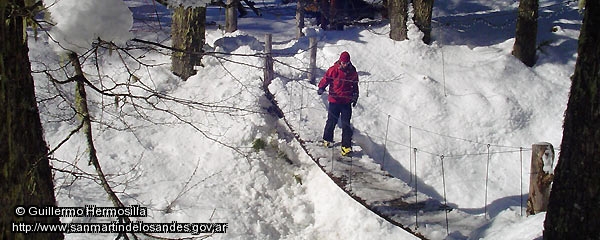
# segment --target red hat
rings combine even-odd
[[[339,58],[339,61],[342,62],[350,62],[350,56],[348,52],[344,51],[345,52],[342,52]]]

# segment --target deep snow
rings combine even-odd
[[[103,97],[88,88],[94,123],[94,135],[100,161],[113,186],[126,205],[138,204],[151,210],[147,217],[136,219],[145,222],[228,222],[228,233],[213,235],[218,239],[410,239],[411,235],[371,213],[346,195],[304,154],[282,123],[265,112],[262,87],[262,59],[252,55],[263,52],[264,34],[273,33],[276,78],[271,87],[281,106],[303,136],[318,141],[326,116],[326,101],[306,79],[308,63],[308,38],[294,39],[293,6],[260,1],[263,17],[250,14],[241,19],[238,32],[226,34],[217,27],[224,21],[223,9],[209,7],[208,20],[217,23],[207,29],[206,50],[239,54],[243,56],[216,55],[203,57],[203,69],[184,83],[169,72],[169,55],[142,49],[132,50],[132,56],[151,66],[143,66],[115,51],[101,50],[97,59],[89,52],[84,64],[87,77],[94,83],[108,87],[131,80],[131,73],[137,77],[136,87],[144,85],[158,92],[218,107],[199,105],[187,106],[153,98],[149,102],[169,111],[158,111],[132,107],[130,98],[115,108],[113,97]],[[352,120],[355,130],[355,144],[370,151],[369,155],[393,176],[442,202],[445,195],[449,205],[473,216],[485,219],[483,223],[465,221],[449,223],[450,234],[446,235],[445,226],[430,226],[422,222],[419,229],[436,239],[534,239],[541,236],[544,214],[522,216],[521,201],[527,199],[530,144],[543,141],[559,146],[562,135],[562,121],[575,62],[578,33],[581,19],[574,2],[541,1],[538,61],[534,68],[527,68],[510,54],[514,40],[514,13],[518,1],[435,1],[433,44],[425,45],[418,40],[421,34],[411,23],[408,41],[396,42],[388,39],[389,25],[382,23],[348,28],[344,31],[323,31],[309,23],[304,32],[319,39],[317,61],[318,75],[322,75],[343,50],[351,53],[352,61],[359,71],[361,95]],[[79,125],[72,117],[73,84],[59,86],[65,98],[51,98],[57,91],[42,73],[35,76],[46,139],[52,150]],[[131,34],[138,38],[169,43],[169,18],[167,10],[148,0],[127,0],[133,20]],[[101,187],[87,178],[56,172],[56,193],[59,206],[111,205]],[[82,136],[75,134],[54,153],[53,166],[60,169],[93,172],[86,159],[86,148]],[[48,68],[54,69],[61,62],[46,37],[39,41],[29,41],[33,72]],[[67,239],[101,239],[114,235],[70,234]],[[63,222],[107,222],[111,219],[62,218]],[[258,137],[268,143],[266,150],[255,152],[251,146]],[[478,226],[469,236],[462,235],[452,227]],[[139,88],[116,87],[116,92],[130,91],[146,96],[151,95]],[[66,78],[62,72],[53,72],[57,78]],[[69,32],[86,31],[75,26]],[[443,158],[445,174],[440,173]],[[130,68],[124,69],[123,57]]]

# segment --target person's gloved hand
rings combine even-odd
[[[351,104],[352,102],[352,107],[355,107],[357,103],[358,97],[359,96],[358,93],[354,93],[352,97]]]
[[[324,88],[319,88],[317,92],[318,95],[322,95],[325,90]]]

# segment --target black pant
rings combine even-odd
[[[351,147],[353,131],[350,121],[352,113],[351,103],[346,104],[342,104],[330,103],[328,111],[328,119],[327,119],[324,131],[323,138],[326,141],[333,142],[334,129],[341,115],[342,139],[342,147]]]

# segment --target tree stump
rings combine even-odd
[[[548,143],[538,143],[531,146],[532,147],[531,172],[530,177],[529,196],[527,202],[527,214],[532,215],[546,211],[548,206],[551,187],[554,175],[553,174],[554,150],[552,144]]]

